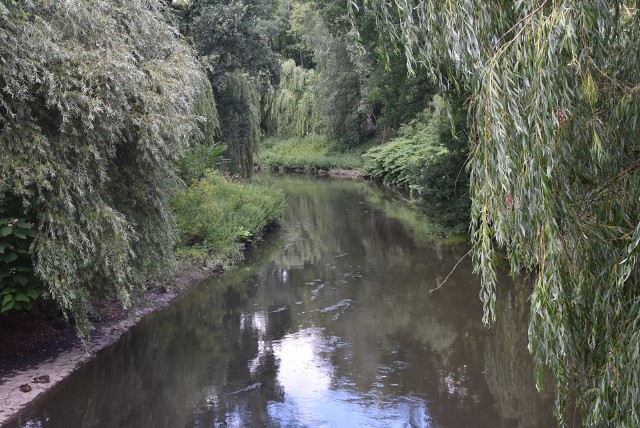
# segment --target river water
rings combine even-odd
[[[472,274],[469,257],[463,260],[439,290],[432,292],[469,248],[434,238],[430,225],[396,194],[366,183],[346,180],[289,176],[258,178],[282,187],[290,199],[282,227],[268,236],[248,262],[226,274],[210,278],[183,295],[165,309],[146,318],[116,344],[85,365],[21,415],[17,427],[211,427],[554,427],[551,392],[536,392],[526,337],[528,312],[527,289],[503,278],[498,295],[498,324],[490,329],[483,327],[478,278]]]

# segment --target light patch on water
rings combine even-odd
[[[267,350],[267,315],[264,311],[254,312],[252,316],[243,314],[241,319],[245,319],[250,318],[251,320],[252,327],[257,333],[257,339],[258,351],[255,358],[252,359],[249,363],[249,369],[252,374],[256,373],[260,363],[261,358],[264,356]]]
[[[323,313],[334,312],[338,311],[332,318],[333,321],[337,320],[344,314],[346,310],[350,308],[353,303],[352,299],[344,299],[336,304],[319,310],[319,312]]]
[[[336,304],[319,310],[319,311],[323,313],[330,312],[342,309],[345,309],[352,305],[353,301],[350,299],[344,299],[342,300]]]
[[[278,378],[279,384],[284,388],[285,398],[283,402],[271,402],[268,406],[269,415],[280,426],[349,427],[431,427],[431,418],[429,414],[426,400],[421,396],[414,394],[396,397],[383,396],[376,393],[363,393],[347,382],[335,382],[331,362],[322,358],[321,355],[327,355],[334,346],[340,344],[335,336],[327,338],[323,336],[323,329],[311,328],[287,336],[274,345],[274,351],[281,364]]]
[[[316,300],[320,291],[325,287],[325,285],[324,283],[320,283],[320,285],[315,289],[311,292],[311,300]]]

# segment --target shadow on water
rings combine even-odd
[[[283,228],[262,247],[257,257],[222,277],[212,277],[179,298],[166,309],[148,317],[114,345],[60,384],[51,393],[22,414],[17,427],[75,427],[328,426],[554,427],[550,395],[536,393],[530,357],[526,349],[527,290],[504,280],[499,294],[498,325],[489,330],[482,326],[478,284],[468,260],[463,261],[440,290],[430,293],[469,249],[462,245],[446,245],[432,238],[430,225],[391,193],[362,182],[308,177],[265,177],[286,191],[290,199]]]

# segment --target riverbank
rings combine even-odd
[[[218,267],[207,267],[195,262],[191,261],[183,263],[172,277],[163,284],[147,284],[147,290],[137,298],[138,305],[128,312],[120,311],[102,322],[96,323],[89,342],[85,347],[77,336],[72,326],[62,329],[53,340],[45,341],[36,349],[31,349],[29,354],[21,357],[19,361],[4,357],[0,369],[0,426],[8,422],[36,398],[47,392],[82,365],[92,360],[100,351],[113,344],[125,333],[147,315],[163,308],[178,296],[201,282],[205,278],[223,271]],[[48,382],[34,382],[34,378],[48,377]],[[30,391],[24,392],[20,389],[24,385],[28,385]],[[49,334],[53,331],[47,330]]]
[[[259,184],[233,182],[214,172],[210,172],[173,196],[172,207],[179,232],[178,265],[169,277],[161,281],[148,281],[134,297],[133,308],[126,312],[116,300],[100,302],[99,320],[93,319],[94,328],[86,345],[77,337],[74,326],[44,317],[33,317],[26,313],[17,313],[2,319],[0,345],[0,425],[7,423],[35,399],[48,391],[84,364],[90,361],[102,350],[109,347],[147,315],[163,308],[179,295],[197,285],[205,278],[222,272],[227,268],[242,261],[264,234],[277,224],[286,204],[286,199],[280,190]]]
[[[256,162],[259,167],[265,170],[282,172],[313,173],[340,176],[350,176],[354,173],[341,175],[340,171],[352,171],[361,175],[363,166],[362,153],[366,150],[367,146],[346,150],[338,150],[330,144],[324,136],[311,134],[304,137],[279,138],[275,137],[270,138],[261,143],[258,158]]]
[[[258,172],[276,173],[285,174],[291,174],[314,175],[342,178],[365,179],[368,177],[358,169],[344,169],[338,168],[320,169],[301,166],[299,167],[291,167],[283,168],[285,167],[276,168],[278,167],[266,168],[257,164],[255,171]]]

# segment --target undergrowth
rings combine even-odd
[[[264,168],[283,171],[300,169],[311,170],[323,170],[338,169],[361,170],[363,164],[362,155],[364,149],[360,147],[346,151],[335,150],[324,136],[312,134],[304,137],[293,137],[284,139],[275,137],[270,138],[261,143],[259,154],[258,164]]]
[[[225,266],[237,261],[241,258],[246,244],[254,241],[269,224],[279,221],[286,204],[284,193],[277,188],[260,184],[230,181],[217,171],[208,171],[202,178],[192,181],[190,186],[177,192],[173,197],[171,203],[179,233],[180,243],[177,252],[179,258],[207,260]]]
[[[467,230],[469,222],[470,199],[468,193],[468,175],[464,167],[467,151],[466,140],[459,136],[454,137],[451,131],[463,121],[458,113],[455,117],[442,98],[436,96],[430,106],[411,121],[402,125],[396,137],[384,145],[371,148],[362,156],[365,160],[363,172],[370,177],[384,183],[403,187],[409,190],[412,197],[432,221],[447,228],[463,232]]]

